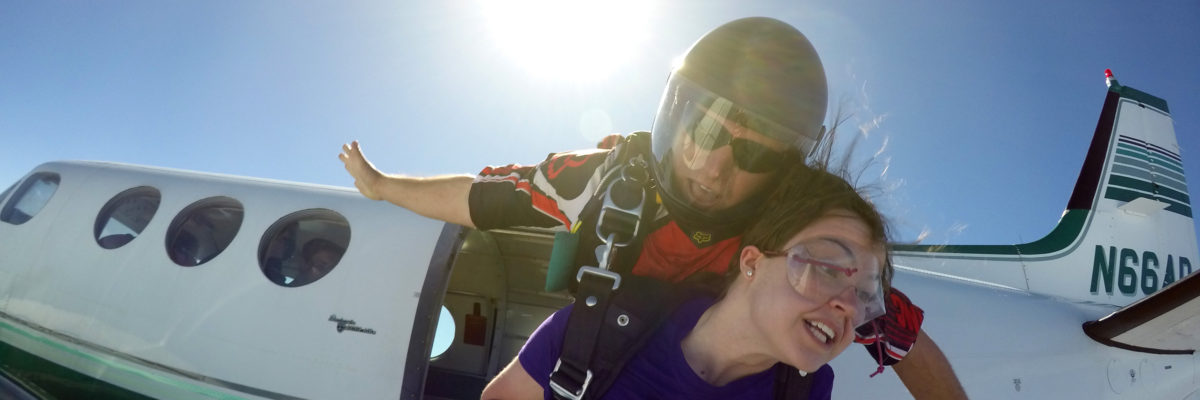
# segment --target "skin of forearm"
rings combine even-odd
[[[938,346],[926,335],[924,331],[920,331],[916,342],[903,360],[893,366],[893,369],[915,399],[919,400],[942,399],[967,399],[966,394],[947,359]]]
[[[382,199],[427,217],[474,228],[470,215],[468,199],[471,185],[474,179],[472,175],[446,175],[431,177],[412,177],[400,175],[385,175],[375,183],[375,189]]]

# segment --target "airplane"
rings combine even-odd
[[[355,189],[104,162],[63,161],[40,164],[0,195],[0,395],[13,398],[330,399],[477,399],[485,384],[505,366],[546,316],[572,301],[567,292],[545,290],[554,232],[536,229],[476,230],[432,220],[386,203],[366,200]],[[1059,224],[1041,240],[1015,245],[895,245],[896,284],[927,312],[923,328],[945,353],[972,398],[1200,398],[1200,298],[1200,280],[1193,271],[1200,263],[1180,151],[1166,101],[1112,80],[1079,178]],[[891,398],[907,392],[892,372],[869,378],[876,367],[859,353],[834,359],[834,398]]]

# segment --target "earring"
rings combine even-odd
[[[753,275],[753,270],[748,270],[747,269],[746,274],[748,277],[752,277]]]

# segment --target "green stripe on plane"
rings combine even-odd
[[[1108,90],[1117,92],[1123,98],[1135,101],[1158,109],[1164,112],[1169,113],[1167,102],[1165,100],[1152,95],[1130,87],[1119,85],[1114,85]]]
[[[1176,200],[1184,204],[1190,204],[1190,197],[1186,194],[1161,185],[1159,185],[1157,194],[1160,196],[1164,196],[1171,199]]]
[[[1182,191],[1186,191],[1186,181],[1182,175],[1170,171],[1160,170],[1154,171],[1154,175],[1159,177],[1168,178],[1179,186],[1183,188]]]
[[[1192,211],[1190,207],[1179,204],[1170,204],[1165,210],[1176,213],[1187,217],[1192,219]]]
[[[1068,248],[1082,232],[1090,210],[1068,210],[1053,230],[1044,237],[1036,241],[1024,244],[1012,245],[896,245],[892,248],[897,251],[912,252],[937,253],[942,254],[951,253],[977,255],[1033,257],[1049,255]],[[985,260],[989,257],[978,257]]]
[[[1122,187],[1123,188],[1136,190],[1148,193],[1155,193],[1156,191],[1154,185],[1149,182],[1137,179],[1119,175],[1111,175],[1108,184],[1114,186]]]
[[[1119,148],[1116,150],[1116,154],[1135,158],[1144,162],[1149,163],[1151,162],[1149,156],[1144,152],[1135,150],[1133,149]]]
[[[1115,186],[1109,186],[1105,192],[1105,198],[1120,201],[1129,202],[1139,198],[1148,198],[1163,202],[1167,204],[1166,210],[1191,218],[1192,217],[1191,208],[1185,203],[1180,203],[1171,199],[1131,190]]]
[[[0,330],[9,331],[43,347],[61,354],[74,357],[95,365],[95,370],[113,370],[127,373],[134,377],[142,379],[144,383],[163,385],[184,391],[215,399],[237,400],[242,398],[162,375],[150,370],[138,368],[129,364],[118,362],[84,351],[68,346],[58,341],[32,332],[12,324],[6,321],[0,320]]]
[[[1122,142],[1118,144],[1118,151],[1123,150],[1146,156],[1141,158],[1157,166],[1163,166],[1172,169],[1182,169],[1182,164],[1178,161],[1171,157],[1166,155],[1155,149],[1142,147]]]
[[[1155,153],[1150,153],[1150,162],[1153,166],[1177,172],[1182,174],[1184,171],[1181,164],[1172,159],[1161,156]]]
[[[1109,184],[1113,186],[1140,191],[1157,198],[1164,197],[1185,204],[1190,204],[1190,200],[1187,194],[1175,190],[1168,187],[1137,179],[1118,175],[1110,176]]]
[[[1150,172],[1143,169],[1121,164],[1114,164],[1113,166],[1112,173],[1118,174],[1148,181],[1153,180]]]

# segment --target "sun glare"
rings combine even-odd
[[[581,81],[604,78],[628,58],[632,51],[638,47],[645,38],[648,11],[646,3],[629,0],[590,1],[564,0],[481,0],[491,37],[502,52],[531,73],[540,77]]]

